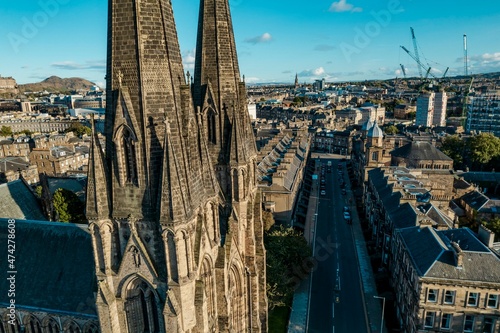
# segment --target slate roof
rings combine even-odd
[[[488,201],[490,199],[483,194],[477,191],[472,191],[462,196],[461,199],[468,205],[472,208],[476,210],[480,210],[481,206],[482,208]]]
[[[0,218],[29,219],[46,221],[46,219],[34,195],[22,180],[17,180],[0,185]]]
[[[417,141],[413,141],[405,145],[392,151],[391,155],[395,157],[399,157],[408,159],[413,160],[440,160],[451,161],[453,160],[428,142]]]
[[[410,203],[404,203],[397,209],[391,212],[389,215],[395,229],[400,229],[404,228],[413,227],[417,225],[417,213],[413,207]]]
[[[416,227],[398,230],[406,246],[407,250],[418,273],[421,277],[437,278],[455,280],[500,283],[500,259],[478,240],[476,236],[470,229],[465,228],[437,231],[430,227]],[[462,250],[463,256],[462,266],[457,268],[455,253],[451,245],[452,241],[458,243]]]
[[[435,230],[429,227],[422,227],[417,226],[412,228],[400,229],[399,232],[406,246],[408,252],[419,275],[421,276],[425,276],[427,272],[441,255],[447,249],[445,245],[437,235]]]
[[[94,263],[90,236],[87,226],[54,222],[16,220],[15,226],[16,244],[15,252],[16,280],[16,305],[20,308],[35,308],[48,312],[67,312],[82,315],[96,316],[95,299],[94,293],[97,292]],[[6,219],[0,219],[0,244],[7,244],[8,227]],[[0,290],[8,290],[8,281],[4,277],[0,281]],[[6,259],[1,259],[0,268],[3,272],[9,271]],[[7,293],[1,292],[0,297],[0,305],[8,302]]]

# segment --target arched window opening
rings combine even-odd
[[[7,325],[7,332],[10,333],[19,333],[21,332],[20,325],[18,318],[16,316],[14,324],[11,324],[10,321]]]
[[[50,318],[47,323],[45,331],[48,333],[59,333],[59,327],[57,323],[54,319]]]
[[[159,318],[158,314],[157,303],[154,293],[144,281],[138,280],[128,288],[125,306],[127,319],[127,324],[129,328],[129,332],[144,333],[156,333],[160,332]]]
[[[234,332],[244,332],[246,329],[246,314],[245,305],[246,303],[242,277],[238,269],[234,265],[230,271],[230,287],[231,309],[232,307],[230,322],[231,327]]]
[[[178,277],[177,256],[176,241],[175,236],[173,233],[169,232],[167,236],[167,251],[168,251],[167,255],[169,268],[170,280],[175,281],[173,282],[178,282]]]
[[[42,333],[42,331],[40,323],[35,317],[31,316],[29,316],[29,317],[26,321],[26,333]]]
[[[66,333],[81,333],[80,327],[74,322],[70,322],[70,323],[66,325],[66,329],[63,331]]]
[[[203,267],[202,278],[204,284],[206,300],[207,304],[207,314],[211,322],[215,319],[216,311],[216,304],[215,287],[213,273],[210,262],[206,258],[203,263]]]
[[[124,158],[125,176],[126,182],[131,183],[137,185],[137,165],[135,149],[134,144],[134,140],[132,134],[129,129],[125,128],[123,131],[122,146]]]
[[[208,113],[207,120],[207,130],[208,138],[209,142],[216,144],[217,143],[216,134],[216,120],[215,113],[211,108]]]
[[[85,329],[84,333],[98,333],[98,329],[95,324],[91,324],[86,328]]]

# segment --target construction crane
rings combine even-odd
[[[406,72],[405,68],[403,64],[400,64],[401,70],[402,68],[402,73],[403,73],[405,80],[406,78]]]
[[[420,76],[421,78],[422,76],[422,69],[430,73],[427,75],[429,75],[435,79],[437,79],[437,78],[434,74],[430,72],[431,68],[426,68],[425,65],[422,64],[419,58],[415,57],[406,47],[402,46],[400,46],[405,52],[417,62],[419,70]]]
[[[464,72],[465,76],[468,76],[468,59],[467,42],[467,37],[465,33],[463,36],[463,40],[464,58]]]
[[[446,76],[448,72],[449,68],[450,67],[447,67],[442,77],[443,80]]]
[[[411,33],[414,49],[414,53],[415,51],[414,58],[419,65],[420,63],[420,56],[419,58],[417,43],[415,35],[414,30],[411,26],[410,28]],[[420,67],[418,67],[420,77],[422,77],[422,68]]]

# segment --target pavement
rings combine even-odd
[[[358,262],[360,279],[362,287],[362,301],[365,309],[367,326],[367,331],[371,333],[380,333],[383,305],[383,300],[379,298],[377,292],[369,255],[366,246],[357,211],[355,207],[355,200],[351,190],[348,190],[347,197],[353,203],[351,211],[352,221],[352,235],[356,251],[356,257]],[[311,273],[307,278],[301,282],[295,292],[288,327],[288,333],[306,333],[308,325],[308,310],[310,303],[310,295]],[[307,211],[304,235],[309,244],[313,244],[317,210],[318,206],[319,186],[318,182],[313,182],[313,185]],[[336,158],[340,159],[342,156],[328,155],[327,158]],[[382,329],[382,333],[387,333],[385,326]]]

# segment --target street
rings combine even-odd
[[[324,195],[318,194],[319,198],[316,213],[316,221],[314,229],[314,241],[313,250],[317,265],[312,274],[310,289],[310,304],[309,302],[307,332],[312,333],[320,332],[353,333],[367,333],[367,325],[362,295],[360,277],[352,233],[351,229],[352,225],[348,223],[343,214],[344,206],[348,206],[351,211],[356,208],[351,198],[351,191],[348,177],[346,173],[345,162],[341,163],[340,159],[321,159],[321,164],[325,166],[325,171],[322,177],[319,166],[317,171],[320,176],[316,182],[320,182],[321,177],[325,179]],[[346,181],[346,195],[342,194],[340,180]],[[331,172],[328,172],[327,161],[332,161]],[[342,174],[340,175],[337,166],[340,162],[342,166]]]

